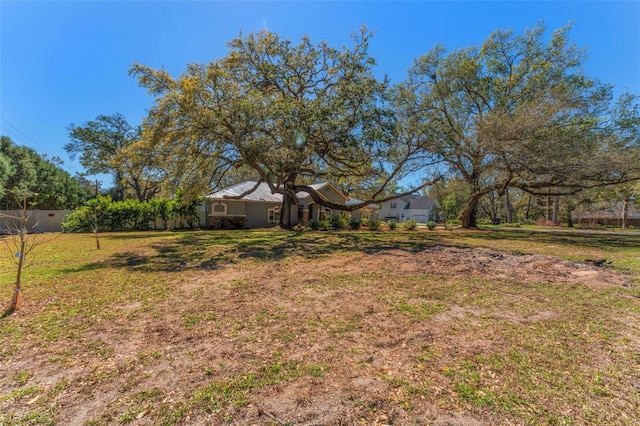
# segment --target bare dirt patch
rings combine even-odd
[[[581,262],[567,261],[551,256],[515,253],[483,248],[462,248],[438,246],[415,253],[408,253],[402,250],[392,250],[366,256],[354,262],[349,262],[351,268],[371,267],[375,268],[385,264],[403,273],[424,273],[440,275],[452,278],[506,278],[528,283],[540,282],[549,283],[583,284],[598,288],[627,284],[627,277],[590,262]]]
[[[79,337],[61,337],[49,342],[30,341],[2,360],[0,411],[10,412],[15,421],[36,408],[59,424],[139,424],[336,425],[411,424],[466,425],[521,423],[550,411],[557,417],[582,422],[571,410],[575,401],[556,402],[553,393],[533,396],[503,411],[501,398],[507,399],[511,380],[519,380],[517,368],[520,330],[541,329],[530,340],[545,339],[547,324],[566,320],[577,313],[551,302],[538,290],[547,284],[555,289],[586,286],[592,293],[627,284],[626,277],[602,267],[540,255],[526,255],[489,249],[439,246],[416,252],[399,249],[319,256],[316,260],[297,255],[274,261],[249,261],[177,275],[170,296],[150,305],[134,300],[100,313]],[[558,344],[586,368],[604,357],[611,360],[610,346],[594,334],[596,342],[588,354],[557,337]],[[599,403],[617,416],[638,401],[604,397]],[[28,371],[30,392],[16,393],[25,387],[19,378],[22,371]],[[37,315],[35,309],[16,313],[17,324],[21,315]],[[503,366],[500,360],[515,357]],[[552,380],[540,375],[539,381]]]

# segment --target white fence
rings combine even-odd
[[[29,231],[38,233],[45,232],[61,232],[61,225],[68,214],[72,213],[72,210],[27,210],[28,219],[27,224]],[[12,233],[21,228],[22,216],[22,210],[0,210],[0,234],[5,233]]]

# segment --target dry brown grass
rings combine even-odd
[[[65,235],[42,247],[26,276],[22,309],[1,320],[0,424],[316,424],[634,424],[640,416],[640,343],[639,238],[631,236],[611,241],[584,236],[481,232],[328,232],[243,231],[229,232],[105,234],[101,251],[95,251],[90,236]],[[577,260],[605,257],[623,274]],[[0,278],[9,283],[12,271],[5,265]],[[9,301],[10,285],[1,293]]]

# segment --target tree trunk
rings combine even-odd
[[[628,216],[628,212],[629,200],[628,198],[624,200],[623,199],[622,212],[621,222],[621,226],[622,230],[627,228]]]
[[[113,201],[123,201],[125,198],[125,193],[126,189],[123,184],[122,181],[123,180],[121,172],[117,171],[114,175],[114,184],[116,192],[116,197],[119,199]]]
[[[98,224],[98,214],[97,209],[94,209],[94,213],[93,211],[94,217],[93,216],[94,221],[93,232],[96,242],[96,249],[100,251],[100,244],[98,234],[99,229]]]
[[[280,226],[284,229],[292,229],[293,225],[291,217],[292,207],[295,203],[296,198],[295,183],[297,175],[292,173],[287,175],[287,178],[283,185],[285,190],[283,194],[283,198],[281,210],[280,221]]]
[[[477,228],[477,219],[478,203],[484,194],[475,192],[471,197],[466,206],[461,213],[460,216],[462,223],[462,228]]]
[[[507,188],[506,187],[504,196],[505,198],[506,222],[508,223],[512,223],[512,209],[510,201],[509,193],[509,189]]]
[[[570,228],[572,228],[574,227],[572,219],[572,210],[571,208],[567,208],[567,214],[566,218],[567,222],[567,226]]]
[[[22,228],[20,236],[21,241],[20,250],[20,255],[18,263],[16,282],[9,311],[10,312],[14,312],[18,307],[20,302],[21,290],[21,278],[22,272],[24,265],[24,259],[25,255],[24,253],[26,240],[26,228]]]
[[[528,220],[530,219],[530,211],[532,199],[532,197],[530,194],[528,197],[527,205],[525,213],[525,219]]]
[[[549,192],[548,193],[546,199],[546,213],[545,217],[546,221],[551,221],[552,217],[551,212],[551,196]]]
[[[283,198],[280,217],[280,226],[284,229],[292,229],[293,225],[291,221],[291,213],[292,203],[291,199],[287,196],[283,194]]]
[[[27,198],[25,195],[23,202],[22,208],[21,227],[19,235],[20,239],[20,247],[16,280],[14,291],[9,309],[10,313],[14,312],[18,307],[20,303],[21,291],[21,281],[22,271],[24,267],[25,250],[26,246],[27,232]]]
[[[139,180],[134,178],[133,181],[133,187],[136,194],[136,196],[139,202],[143,202],[146,201],[146,191],[143,191],[140,184]]]
[[[554,204],[552,221],[555,226],[559,225],[559,218],[560,202],[560,198],[557,194],[555,197],[554,195]]]
[[[100,250],[100,243],[98,235],[98,233],[97,229],[94,229],[93,232],[95,238],[96,244],[96,249],[99,250]]]

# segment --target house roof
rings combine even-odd
[[[358,204],[363,203],[363,201],[359,199],[353,197],[349,197],[349,199],[344,203],[348,206],[352,206]],[[362,208],[376,209],[379,209],[379,205],[377,204],[372,203]]]
[[[329,182],[323,182],[323,183],[307,185],[309,186],[318,192],[318,193],[322,198],[326,198],[319,191],[324,188],[331,188],[337,193],[346,201],[348,201],[349,197],[345,196],[339,189]],[[305,192],[298,192],[297,195],[300,199],[311,196]]]
[[[227,199],[230,197],[235,197],[251,189],[256,186],[257,181],[245,181],[206,195],[205,198],[210,199]],[[240,200],[248,201],[282,203],[282,194],[272,194],[271,190],[267,184],[263,182],[251,193],[244,196]]]
[[[571,216],[575,219],[621,219],[622,215],[622,201],[604,206],[591,206],[591,208],[582,208],[575,211]],[[640,219],[640,210],[632,205],[628,205],[627,218],[629,219]]]
[[[428,210],[432,208],[436,200],[434,198],[430,198],[422,196],[415,194],[410,194],[412,195],[400,196],[396,199],[405,203],[404,209]]]
[[[622,213],[615,214],[603,212],[598,212],[594,213],[587,213],[571,215],[573,219],[622,219]],[[636,213],[632,212],[627,214],[627,219],[640,219],[640,213]]]
[[[262,182],[254,191],[238,199],[244,201],[263,202],[282,203],[282,194],[273,194],[267,183]],[[257,181],[246,181],[228,187],[204,196],[208,199],[227,199],[238,196],[243,193],[250,190],[256,186]],[[318,191],[326,188],[332,188],[346,200],[349,199],[342,192],[329,182],[307,185],[317,191],[322,198],[327,198]],[[297,195],[300,199],[310,197],[309,193],[303,192],[298,192]]]

